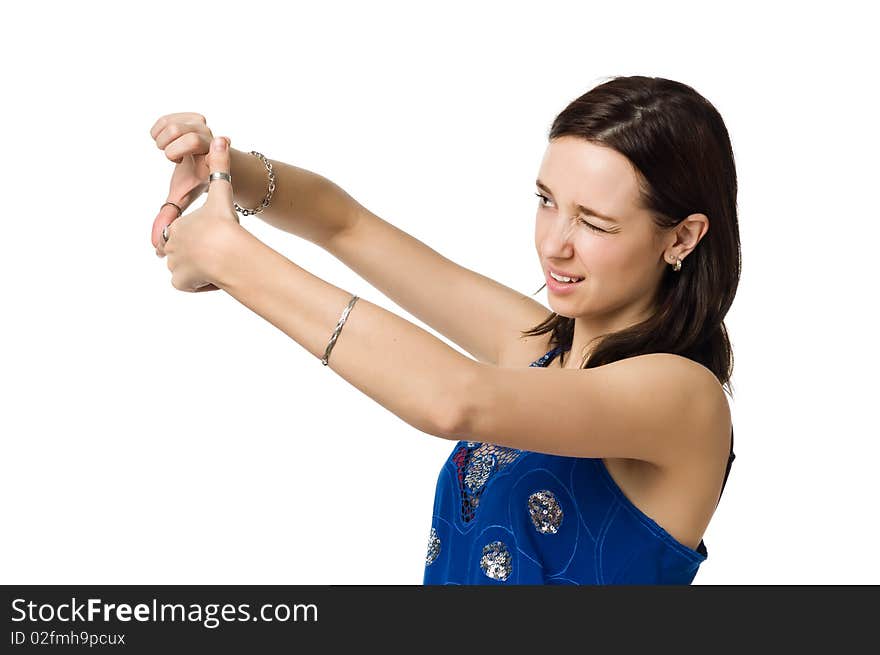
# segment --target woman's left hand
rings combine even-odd
[[[172,274],[172,286],[178,290],[191,292],[215,290],[216,271],[228,252],[227,246],[234,235],[234,229],[240,225],[233,203],[232,183],[221,178],[210,182],[206,201],[202,207],[171,222],[167,228],[168,240],[164,245],[168,268]],[[217,137],[212,142],[206,160],[211,172],[230,172],[229,138]]]

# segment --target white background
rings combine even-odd
[[[222,292],[189,294],[173,289],[165,261],[155,257],[149,231],[173,170],[148,133],[158,116],[177,111],[203,112],[215,134],[230,136],[233,146],[316,171],[335,181],[370,209],[454,260],[529,295],[544,283],[533,242],[534,182],[552,120],[565,105],[610,75],[645,74],[692,84],[719,109],[731,134],[738,168],[743,276],[728,322],[735,358],[733,407],[737,458],[722,500],[704,538],[710,553],[693,584],[880,583],[877,549],[877,329],[875,321],[878,241],[876,35],[861,3],[769,3],[719,10],[704,3],[630,3],[615,11],[606,3],[302,3],[153,1],[148,3],[16,3],[4,9],[2,134],[3,232],[2,413],[0,583],[421,584],[437,473],[454,444],[419,432],[353,387],[279,330]],[[251,217],[241,218],[248,230],[307,270],[427,328],[324,251]]]

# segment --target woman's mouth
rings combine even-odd
[[[562,294],[574,291],[585,278],[574,278],[574,281],[567,282],[565,281],[555,279],[550,271],[548,269],[545,273],[548,288],[553,292],[558,294]]]

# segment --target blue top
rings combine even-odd
[[[690,584],[708,553],[702,539],[696,551],[681,543],[630,501],[610,475],[601,458],[581,458],[546,454],[477,442],[459,440],[440,472],[437,484],[424,575],[424,585],[561,584]],[[529,365],[546,367],[563,348],[557,347]],[[731,448],[722,493],[734,458],[732,433]]]

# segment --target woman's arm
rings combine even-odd
[[[332,239],[355,223],[360,205],[340,187],[328,179],[314,172],[269,158],[272,164],[276,186],[270,204],[255,216],[281,230],[298,236],[326,249]],[[250,153],[230,148],[230,171],[234,181],[234,201],[246,208],[254,208],[261,203],[268,189],[268,173],[262,161]]]
[[[366,209],[336,184],[316,173],[271,159],[276,178],[276,189],[270,205],[257,215],[277,228],[304,238],[322,247],[405,310],[461,347],[479,361],[494,365],[504,360],[507,351],[535,337],[522,337],[520,332],[545,320],[551,311],[536,300],[449,259],[416,238]],[[252,209],[261,201],[267,187],[267,172],[261,161],[251,154],[231,149],[231,168],[234,181],[235,202]]]
[[[414,324],[360,297],[353,307],[330,354],[328,366],[358,389],[417,429],[437,437],[453,439],[462,418],[465,382],[476,363]],[[262,242],[241,226],[232,223],[216,258],[211,282],[278,328],[315,356],[315,375],[323,368],[320,362],[335,327],[352,294],[311,274]]]
[[[491,278],[452,261],[420,240],[364,208],[357,223],[331,240],[328,251],[402,308],[462,348],[480,362],[496,366],[506,359],[506,353],[533,339],[543,340],[547,337],[524,337],[519,333],[545,320],[551,311],[536,300]]]

